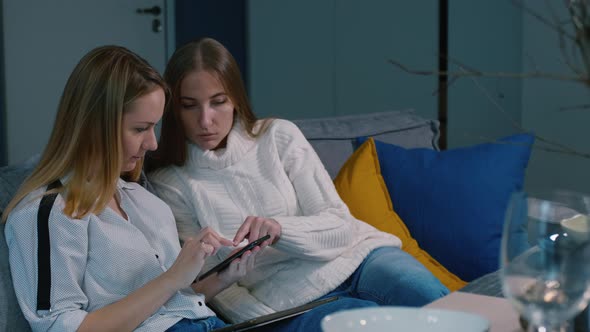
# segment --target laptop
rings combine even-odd
[[[222,328],[216,329],[210,332],[234,332],[245,331],[266,325],[302,314],[318,306],[337,300],[339,296],[333,296],[313,301],[306,304],[289,309],[258,317],[239,323],[229,325]]]

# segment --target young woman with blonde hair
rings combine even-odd
[[[70,76],[64,90],[51,136],[38,165],[25,181],[3,214],[11,270],[16,294],[21,308],[33,331],[206,331],[226,325],[204,304],[206,300],[244,275],[253,262],[259,248],[249,252],[222,273],[199,283],[193,283],[206,258],[223,246],[232,246],[232,241],[223,238],[211,229],[205,229],[186,241],[181,249],[171,209],[165,203],[138,184],[145,153],[157,147],[154,127],[161,119],[166,101],[167,86],[161,77],[146,61],[123,47],[105,46],[92,50],[81,59]],[[46,198],[53,196],[56,200],[47,207]],[[45,221],[39,216],[48,208]]]

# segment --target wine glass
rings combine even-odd
[[[556,190],[530,196],[523,192],[516,192],[512,194],[508,205],[502,238],[501,253],[501,272],[503,293],[513,304],[516,309],[528,322],[528,331],[566,331],[572,328],[567,322],[586,307],[590,298],[590,225],[588,217],[590,213],[590,196],[570,191]]]

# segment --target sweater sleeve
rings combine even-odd
[[[294,124],[284,120],[275,120],[273,138],[280,161],[296,193],[300,213],[296,216],[273,216],[281,224],[282,230],[281,239],[275,244],[276,248],[301,258],[316,260],[330,260],[338,256],[351,245],[355,228],[354,224],[358,222],[350,213],[347,206],[340,198],[330,177],[313,148]]]
[[[194,211],[194,205],[188,201],[191,197],[183,193],[182,189],[185,185],[175,170],[171,168],[167,168],[150,173],[148,176],[155,194],[166,203],[170,206],[175,219],[180,240],[183,241],[190,237],[196,236],[200,232],[200,227]]]

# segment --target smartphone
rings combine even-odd
[[[249,243],[244,247],[240,250],[234,254],[230,256],[220,263],[208,271],[199,276],[196,281],[199,281],[205,278],[214,273],[219,272],[228,267],[231,262],[236,259],[241,257],[246,251],[251,250],[255,247],[259,245],[270,238],[268,234],[254,241]]]

